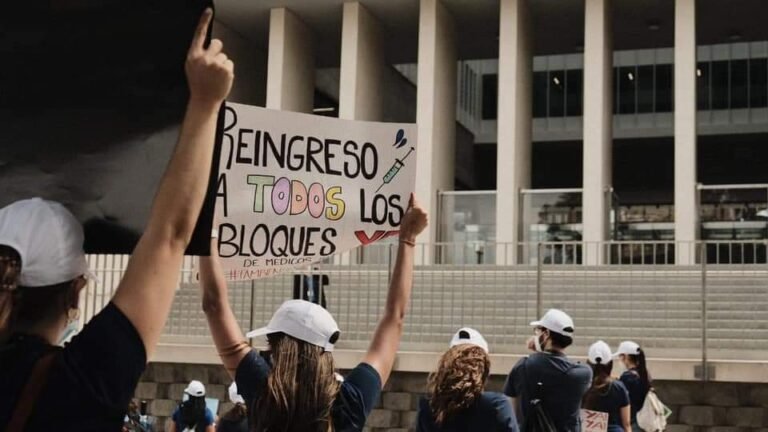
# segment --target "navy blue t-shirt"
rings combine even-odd
[[[631,407],[631,416],[633,423],[636,418],[637,412],[641,410],[650,387],[642,381],[639,374],[634,370],[628,370],[621,375],[620,380],[628,391]]]
[[[345,377],[332,409],[332,418],[335,432],[355,432],[362,431],[368,416],[372,410],[382,388],[381,379],[377,371],[367,363],[361,363]],[[255,401],[260,397],[266,388],[267,381],[271,368],[265,359],[254,350],[253,350],[243,358],[238,366],[235,379],[239,393],[245,400],[249,409],[253,409]]]
[[[5,430],[14,409],[17,399],[26,383],[35,363],[40,356],[52,350],[57,351],[45,384],[35,403],[34,410],[27,424],[26,432],[41,431],[119,431],[136,386],[146,366],[146,355],[143,342],[131,322],[117,307],[110,303],[95,317],[63,349],[52,346],[36,336],[16,335],[0,347],[0,430]]]
[[[621,413],[621,409],[630,404],[629,395],[623,383],[618,380],[614,380],[605,388],[589,390],[595,394],[595,398],[586,397],[592,401],[591,406],[585,406],[585,408],[596,411],[609,413],[609,426],[622,426]]]
[[[178,406],[172,415],[172,421],[175,423],[177,431],[182,431],[187,427],[182,423],[180,413],[182,412]],[[206,406],[205,411],[205,417],[203,422],[197,426],[202,429],[204,425],[206,427],[212,425],[215,421],[213,413]]]
[[[532,396],[529,391],[534,391],[538,382],[542,382],[541,391],[542,406],[545,412],[552,420],[556,429],[561,432],[580,432],[580,410],[583,396],[590,387],[592,379],[592,369],[585,365],[573,362],[561,353],[547,353],[534,353],[521,360],[514,366],[505,383],[504,392],[507,396],[520,399],[521,409],[523,418],[517,420],[522,422],[529,409]]]
[[[476,431],[501,432],[518,432],[518,427],[512,407],[508,399],[503,394],[494,392],[483,392],[473,405],[447,419],[441,427],[436,424],[427,398],[422,397],[419,402],[417,418],[417,432],[472,432]]]

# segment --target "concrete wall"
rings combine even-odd
[[[662,400],[673,409],[668,432],[747,432],[768,431],[768,384],[730,383],[706,383],[691,381],[658,381],[654,384]],[[161,428],[178,403],[187,382],[195,378],[206,384],[208,395],[224,401],[230,380],[223,368],[217,365],[206,365],[151,363],[136,390],[136,398],[149,401],[150,414],[159,416]],[[366,430],[372,432],[394,431],[401,432],[414,430],[416,408],[419,396],[424,391],[427,374],[422,372],[394,372],[368,421]],[[490,378],[488,389],[498,391],[502,388],[505,376],[496,375]],[[232,407],[230,403],[221,403],[220,415]]]

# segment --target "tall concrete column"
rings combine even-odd
[[[342,32],[340,78],[339,117],[345,119],[376,121],[382,119],[383,113],[383,94],[382,81],[386,65],[382,40],[382,33],[380,23],[360,2],[344,3]]]
[[[441,0],[421,0],[420,4],[418,53],[417,124],[418,136],[416,193],[423,206],[428,210],[431,216],[430,226],[419,238],[419,242],[436,242],[439,224],[438,217],[438,191],[453,190],[455,153],[457,65],[457,56],[455,44],[454,20]],[[424,259],[428,261],[432,258],[427,254]]]
[[[585,0],[584,70],[583,133],[583,195],[582,199],[583,217],[584,263],[590,265],[602,264],[604,257],[604,249],[600,243],[609,239],[610,218],[609,220],[610,204],[607,193],[612,183],[612,88],[613,55],[611,23],[611,0]]]
[[[268,55],[266,107],[272,109],[310,113],[314,105],[315,67],[314,52],[311,31],[293,12],[284,8],[274,8],[270,12],[269,49]]]
[[[675,217],[676,265],[687,265],[696,263],[695,248],[692,243],[697,240],[699,231],[698,196],[696,188],[697,178],[696,80],[696,35],[695,0],[675,0],[674,91],[674,147],[675,188],[674,193]]]
[[[531,174],[532,119],[532,49],[529,12],[529,0],[501,0],[500,9],[498,92],[496,229],[497,248],[496,257],[498,264],[513,264],[518,262],[520,236],[522,229],[520,189],[530,188]]]

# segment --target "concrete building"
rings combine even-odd
[[[363,0],[354,2],[338,0],[218,0],[216,32],[237,62],[237,79],[232,100],[274,108],[364,120],[417,122],[419,147],[417,193],[435,217],[422,242],[461,244],[467,250],[435,253],[434,262],[636,264],[692,264],[703,260],[719,263],[765,262],[768,230],[768,31],[763,18],[768,16],[768,3],[762,0]],[[711,242],[704,248],[695,247],[699,241]]]

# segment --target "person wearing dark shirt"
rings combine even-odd
[[[630,341],[624,341],[620,345],[613,357],[619,359],[627,370],[621,375],[620,379],[628,391],[631,405],[631,420],[633,427],[633,431],[642,431],[637,424],[637,412],[641,410],[645,401],[646,396],[652,387],[652,380],[647,367],[645,353],[637,343]]]
[[[593,372],[593,378],[592,385],[583,398],[583,408],[608,414],[608,425],[607,432],[632,432],[630,420],[630,409],[629,394],[621,381],[613,379],[611,375],[613,365],[611,348],[603,341],[597,341],[588,349],[588,360]]]
[[[287,300],[275,313],[267,326],[249,333],[247,337],[266,336],[269,350],[261,353],[254,351],[245,340],[228,300],[226,281],[216,256],[217,244],[213,241],[211,257],[202,257],[200,261],[200,282],[203,295],[203,306],[215,344],[226,369],[235,379],[238,389],[248,406],[252,430],[259,432],[279,430],[286,432],[337,432],[362,431],[365,422],[391,373],[402,332],[405,314],[411,291],[415,238],[427,226],[427,214],[411,197],[400,227],[400,240],[384,312],[362,362],[349,373],[342,382],[335,375],[332,352],[340,334],[337,324],[329,312],[319,305],[303,300]]]
[[[550,309],[540,320],[530,323],[534,330],[534,335],[528,342],[528,349],[536,352],[519,361],[510,372],[504,387],[504,393],[511,398],[518,420],[523,424],[531,405],[531,400],[540,398],[545,413],[551,420],[559,432],[580,432],[580,410],[582,397],[589,388],[592,380],[592,371],[588,366],[568,360],[564,350],[573,343],[574,325],[572,319],[565,313],[556,309]]]
[[[221,51],[221,42],[214,39],[206,49],[205,38],[213,14],[209,8],[200,20],[186,60],[186,68],[190,97],[177,146],[155,196],[149,219],[112,301],[63,347],[59,346],[78,328],[80,295],[87,282],[88,269],[83,249],[83,229],[74,216],[60,204],[36,198],[18,201],[0,209],[0,390],[0,430],[50,431],[54,430],[91,431],[120,430],[136,384],[157,344],[172,303],[184,253],[192,235],[206,193],[211,165],[218,109],[232,86],[233,64]]]
[[[172,414],[171,421],[168,432],[180,432],[184,431],[203,432],[214,432],[214,414],[206,407],[205,392],[205,387],[200,381],[192,380],[184,391],[184,399],[182,402]]]
[[[216,430],[218,432],[248,432],[250,431],[246,404],[244,398],[239,394],[236,383],[234,381],[228,389],[229,399],[234,405],[231,409],[221,416],[217,425]]]
[[[518,432],[518,426],[509,401],[503,394],[483,391],[490,372],[490,359],[488,353],[488,344],[479,332],[471,328],[466,327],[459,330],[451,340],[450,348],[440,359],[437,371],[428,376],[428,396],[420,398],[418,406],[416,432],[464,432],[477,431]]]

